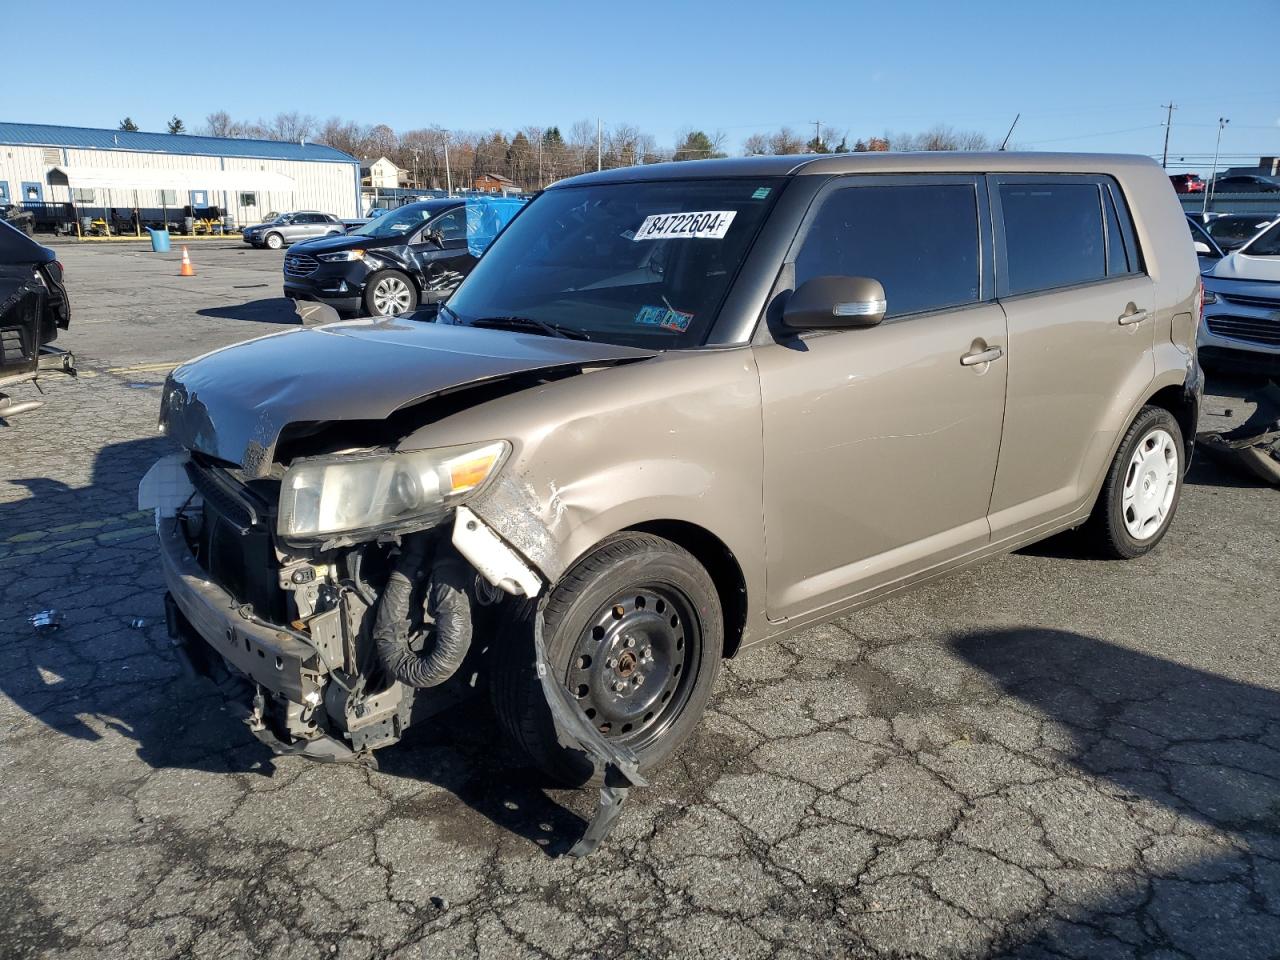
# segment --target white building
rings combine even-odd
[[[217,207],[240,224],[257,223],[266,212],[311,209],[346,217],[360,216],[360,168],[357,159],[330,147],[314,144],[0,122],[0,204],[73,203],[79,214],[89,209],[148,210]]]
[[[393,162],[384,156],[372,161],[366,160],[361,162],[361,172],[362,180],[365,186],[375,188],[398,188],[407,178],[407,171],[399,167]]]

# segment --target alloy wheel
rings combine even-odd
[[[373,298],[376,314],[382,316],[392,316],[405,313],[409,308],[413,294],[405,282],[394,276],[382,278],[374,288]]]

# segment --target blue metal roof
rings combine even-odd
[[[355,162],[355,158],[334,148],[322,144],[249,139],[196,136],[37,124],[0,122],[0,144],[63,147],[86,149],[120,150],[134,152],[304,161]]]

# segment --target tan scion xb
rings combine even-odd
[[[547,772],[570,783],[602,785],[600,814],[577,850],[589,850],[606,831],[625,791],[690,735],[710,696],[720,659],[981,559],[1084,524],[1101,555],[1129,559],[1153,549],[1171,524],[1191,451],[1202,388],[1194,341],[1201,301],[1196,258],[1169,179],[1149,160],[1121,155],[951,154],[749,158],[657,165],[579,176],[544,191],[515,217],[448,302],[431,315],[353,321],[277,334],[216,352],[177,368],[166,385],[161,424],[183,448],[147,474],[140,498],[156,510],[175,648],[196,669],[231,684],[253,731],[279,753],[359,760],[475,687],[487,686],[504,730]]]

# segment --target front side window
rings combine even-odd
[[[445,317],[463,324],[506,318],[521,318],[606,342],[660,349],[697,346],[705,342],[730,288],[783,182],[782,178],[727,178],[679,181],[642,181],[557,188],[541,194],[510,222],[448,302]]]
[[[888,317],[973,303],[980,298],[980,249],[976,187],[971,184],[925,184],[913,185],[857,186],[837,190],[826,198],[806,234],[795,262],[795,285],[817,276],[869,277],[878,280],[885,289]]]
[[[1077,183],[1000,183],[999,191],[1007,256],[1007,289],[1013,295],[1101,280],[1107,276],[1106,248],[1099,187],[1095,182]]]
[[[448,212],[432,221],[430,225],[430,230],[438,233],[444,241],[465,241],[467,237],[467,225],[466,208],[462,206]]]

